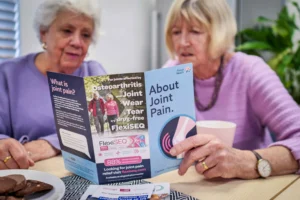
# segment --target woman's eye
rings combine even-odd
[[[71,33],[71,30],[69,29],[64,29],[63,32],[66,33]]]
[[[91,38],[91,34],[83,34],[83,37],[87,39]]]
[[[177,30],[176,30],[172,31],[172,33],[173,35],[177,35],[181,33],[181,31]]]
[[[192,30],[190,31],[194,34],[199,34],[201,32],[197,30]]]

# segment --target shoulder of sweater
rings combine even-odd
[[[250,76],[253,72],[265,70],[263,71],[272,71],[272,70],[266,63],[262,58],[254,55],[249,55],[245,53],[241,52],[236,52],[233,57],[229,62],[228,66],[230,69],[230,73],[237,73],[241,74],[241,72],[248,74]],[[165,68],[174,66],[179,64],[178,60],[169,59],[162,67]]]
[[[256,64],[266,64],[262,58],[254,55],[249,55],[245,53],[241,52],[236,52],[233,57],[232,60],[233,58],[232,62],[230,59],[230,65],[236,65],[241,66],[241,64],[243,68],[250,68],[254,66]],[[162,67],[162,68],[171,67],[177,65],[179,65],[179,61],[175,59],[169,59]]]
[[[261,58],[257,56],[251,55],[246,54],[241,52],[237,52],[229,62],[228,67],[230,68],[229,70],[233,73],[247,74],[248,76],[252,76],[253,74],[260,73],[268,71],[268,72],[272,71],[272,70],[265,61]]]
[[[237,73],[233,75],[238,75],[243,82],[248,82],[248,93],[250,97],[259,96],[259,95],[265,97],[270,96],[270,92],[274,94],[272,90],[274,86],[278,88],[284,88],[278,76],[274,70],[261,58],[257,56],[249,55],[242,53],[237,53],[237,61],[234,67]],[[252,104],[256,103],[261,105],[262,101],[257,100],[252,102]]]
[[[264,60],[260,57],[254,55],[250,55],[240,52],[236,52],[233,58],[233,62],[230,63],[238,67],[247,68],[251,69],[252,68],[262,64],[265,65],[267,65]]]
[[[0,64],[0,72],[3,73],[8,73],[16,70],[20,70],[20,67],[24,66],[24,65],[31,57],[36,55],[36,53],[32,53],[34,54],[30,54],[7,60],[1,63]]]
[[[107,73],[103,66],[98,62],[94,60],[90,60],[88,61],[84,61],[82,65],[83,68],[86,68],[87,72],[88,70],[88,75],[92,76],[95,75],[103,75],[107,74]]]

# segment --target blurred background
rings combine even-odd
[[[168,57],[164,43],[164,25],[167,12],[173,0],[100,0],[102,6],[101,35],[97,43],[90,48],[88,59],[92,59],[102,63],[109,73],[136,72],[159,68],[167,61]],[[32,52],[43,51],[33,30],[33,17],[36,9],[41,0],[0,0],[0,61],[10,57],[21,56]],[[261,15],[266,17],[275,19],[282,8],[287,2],[283,0],[227,0],[230,5],[238,23],[239,30],[251,27],[256,23],[256,18]]]

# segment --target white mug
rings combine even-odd
[[[202,120],[196,122],[197,132],[197,134],[210,134],[215,136],[220,139],[223,143],[231,147],[232,147],[235,133],[236,128],[236,124],[232,122],[227,121],[209,120]]]

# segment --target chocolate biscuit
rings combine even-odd
[[[4,176],[10,178],[16,181],[17,184],[16,185],[13,189],[14,190],[9,191],[11,194],[11,192],[15,192],[24,188],[25,188],[26,184],[26,179],[23,175],[17,174],[11,174],[13,175]]]
[[[16,186],[17,182],[14,180],[10,178],[6,177],[0,177],[0,195],[1,195],[5,194],[4,195],[8,192],[12,190],[14,190],[12,189]]]
[[[25,200],[25,198],[21,197],[7,196],[5,200]]]
[[[15,196],[20,197],[21,197],[32,194],[38,192],[47,191],[52,189],[53,187],[52,185],[42,182],[34,180],[27,180],[26,185],[26,187],[20,190],[15,193]]]
[[[26,200],[22,197],[18,197],[10,196],[0,196],[0,200]]]

